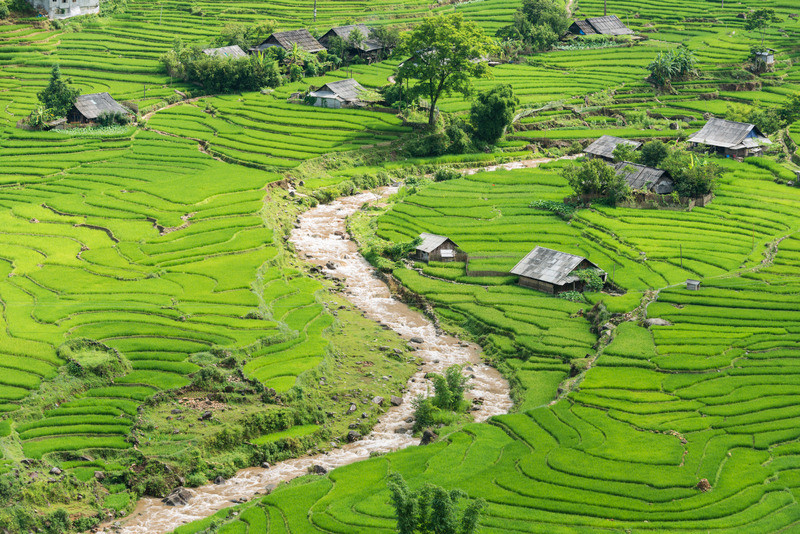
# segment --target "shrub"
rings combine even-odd
[[[46,109],[51,110],[55,116],[65,116],[74,104],[79,94],[79,90],[75,88],[70,87],[67,81],[62,80],[60,69],[58,65],[54,65],[51,72],[51,78],[47,87],[37,94],[38,99]]]
[[[669,150],[666,144],[661,141],[655,140],[644,144],[639,153],[639,163],[649,167],[658,168],[661,163],[669,155]]]
[[[1,0],[0,1],[0,19],[4,19],[8,17],[10,13],[10,11],[5,1]]]
[[[478,95],[472,105],[470,113],[471,122],[475,130],[475,138],[490,144],[495,144],[503,135],[513,119],[515,110],[520,103],[514,94],[512,86],[508,84],[503,84],[483,92]]]
[[[613,205],[630,194],[630,188],[622,175],[616,173],[614,169],[600,159],[591,159],[578,164],[571,164],[562,170],[562,175],[577,195],[596,195],[604,197]]]
[[[567,11],[561,3],[550,0],[524,0],[522,7],[514,15],[512,24],[497,30],[497,37],[506,40],[521,41],[535,51],[543,51],[551,48],[566,31],[569,26],[569,19]]]
[[[434,182],[439,182],[446,181],[454,179],[462,178],[464,176],[458,171],[450,167],[441,167],[436,170],[433,176]]]
[[[575,271],[575,273],[581,281],[585,284],[584,288],[589,291],[594,292],[600,291],[603,289],[604,283],[596,269],[590,268],[588,269],[583,269]]]
[[[681,197],[696,197],[705,195],[713,191],[723,168],[706,159],[684,150],[675,150],[662,162],[662,167],[669,172],[675,185],[675,189]]]

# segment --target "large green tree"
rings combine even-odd
[[[54,116],[61,117],[67,114],[75,102],[80,93],[78,89],[70,87],[67,81],[63,79],[58,65],[54,65],[51,72],[51,78],[47,87],[37,94],[39,100],[45,108],[51,110]]]
[[[745,30],[757,31],[761,34],[762,48],[765,40],[765,30],[772,24],[783,20],[777,16],[774,9],[762,8],[749,14],[745,26]]]
[[[504,40],[521,41],[536,51],[542,51],[551,48],[567,30],[569,26],[569,16],[563,4],[552,0],[523,0],[523,5],[514,15],[512,24],[498,30],[497,36]]]
[[[475,23],[464,20],[463,15],[459,14],[435,15],[427,18],[410,32],[404,36],[397,50],[398,55],[409,58],[401,64],[397,73],[397,80],[418,80],[409,90],[414,98],[423,97],[427,99],[429,106],[429,125],[435,124],[437,103],[442,95],[456,93],[468,96],[472,89],[471,78],[486,75],[487,67],[484,59],[493,49],[493,43]]]
[[[562,170],[562,175],[576,194],[580,196],[586,195],[591,196],[595,195],[605,197],[610,203],[615,204],[630,194],[630,189],[623,175],[615,173],[615,169],[600,159],[590,159],[578,164],[571,164]]]
[[[475,137],[492,145],[499,140],[513,120],[515,108],[519,105],[519,101],[515,96],[511,85],[506,84],[497,86],[487,91],[480,93],[476,98],[471,108],[470,117],[475,130]]]

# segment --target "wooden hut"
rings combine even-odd
[[[619,35],[629,35],[634,33],[631,29],[627,28],[615,14],[606,16],[577,20],[569,27],[568,32],[577,35],[610,35],[614,36]]]
[[[759,156],[763,153],[761,146],[771,144],[768,138],[762,134],[754,124],[743,123],[715,118],[711,118],[702,129],[691,136],[689,141],[693,147],[703,146],[711,149],[720,155],[737,159],[741,159],[752,156]]]
[[[423,233],[419,235],[422,241],[415,249],[415,259],[427,262],[432,261],[449,262],[466,260],[466,254],[458,248],[454,242],[445,236],[427,233]]]
[[[116,102],[107,92],[79,96],[71,109],[67,115],[67,121],[70,123],[93,124],[97,123],[99,118],[104,115],[123,115],[127,116],[131,115],[131,111]]]
[[[604,282],[607,275],[597,265],[583,257],[543,247],[537,246],[516,265],[510,272],[519,276],[519,285],[554,294],[566,291],[582,291],[585,284],[574,271],[586,269],[596,269]]]
[[[667,171],[629,162],[620,162],[614,166],[615,170],[618,175],[623,175],[626,181],[632,190],[644,190],[658,194],[669,194],[673,192],[674,188],[674,183]]]
[[[379,53],[385,49],[383,45],[380,41],[369,38],[371,31],[365,24],[355,24],[332,28],[319,39],[320,43],[327,48],[330,48],[330,43],[333,38],[338,37],[348,44],[352,31],[357,30],[363,37],[361,43],[351,49],[357,56],[369,61],[377,59]]]
[[[287,51],[291,51],[295,43],[301,49],[309,53],[318,53],[326,48],[315,39],[307,29],[294,30],[274,33],[258,45],[250,49],[251,54],[263,51],[271,47],[282,47]]]
[[[355,80],[353,78],[327,83],[317,90],[309,93],[309,97],[314,98],[314,106],[318,107],[331,108],[354,107],[362,104],[360,96],[365,89]]]
[[[204,49],[203,53],[211,57],[216,57],[220,58],[224,57],[239,58],[246,57],[247,55],[238,45],[226,46],[228,47],[212,48]]]
[[[597,157],[609,161],[614,161],[613,153],[617,146],[621,144],[631,145],[635,150],[641,147],[642,143],[635,141],[607,135],[603,135],[584,150],[588,157],[593,158]]]

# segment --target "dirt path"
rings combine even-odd
[[[452,364],[464,364],[472,388],[468,396],[474,400],[472,414],[476,421],[483,421],[494,415],[506,413],[512,406],[508,383],[497,370],[482,363],[480,347],[447,335],[440,335],[436,327],[425,316],[392,297],[388,287],[377,277],[374,269],[358,252],[357,245],[346,237],[346,219],[366,203],[379,200],[395,192],[397,188],[382,188],[379,194],[367,192],[321,205],[301,215],[299,227],[292,232],[291,241],[301,257],[343,280],[346,288],[345,296],[370,318],[396,331],[417,349],[414,353],[422,362],[413,378],[408,383],[400,404],[387,409],[369,435],[360,440],[323,454],[302,457],[281,462],[267,469],[257,468],[244,469],[223,484],[212,484],[192,489],[193,496],[185,506],[171,507],[151,498],[140,500],[133,514],[123,523],[118,531],[124,534],[158,534],[171,531],[182,524],[207,517],[241,499],[249,500],[270,486],[307,474],[311,466],[320,466],[328,470],[369,458],[372,453],[384,453],[419,444],[419,439],[413,436],[407,419],[413,415],[412,399],[433,389],[425,374],[431,372],[442,372]]]

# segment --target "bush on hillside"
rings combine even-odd
[[[80,93],[78,89],[69,86],[69,81],[62,79],[60,69],[58,65],[53,65],[51,73],[51,77],[47,87],[38,93],[37,96],[44,108],[51,111],[54,116],[59,117],[65,116],[74,104]]]
[[[630,195],[630,188],[623,176],[616,173],[613,167],[599,159],[591,159],[578,164],[571,164],[562,170],[562,175],[576,194],[580,196],[596,196],[600,198],[604,198],[613,205]]]
[[[515,110],[519,104],[519,100],[514,94],[512,86],[508,84],[503,84],[478,94],[471,107],[470,116],[472,124],[475,129],[475,137],[480,140],[489,144],[495,144],[504,134],[513,119]]]

